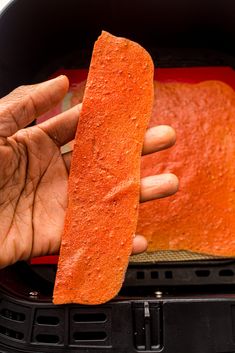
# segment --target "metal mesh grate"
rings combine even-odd
[[[181,250],[183,251],[162,251],[150,252],[146,252],[142,254],[136,255],[131,256],[130,263],[149,263],[164,262],[171,261],[169,262],[173,262],[180,261],[178,262],[186,261],[207,260],[211,260],[226,259],[223,257],[215,256],[185,251]]]

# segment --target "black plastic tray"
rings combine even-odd
[[[98,306],[65,305],[57,307],[51,303],[51,295],[52,285],[46,280],[34,273],[30,275],[24,264],[19,264],[0,271],[0,353],[28,352],[53,353],[75,352],[84,353],[96,353],[113,352],[120,353],[153,352],[176,353],[235,353],[235,295],[233,290],[220,287],[216,293],[212,288],[202,287],[195,289],[193,293],[189,293],[183,288],[176,290],[160,291],[157,286],[141,291],[139,287],[136,293],[128,292],[128,288],[114,300],[106,304]]]

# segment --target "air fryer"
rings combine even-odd
[[[130,262],[123,286],[118,296],[112,301],[104,305],[92,307],[77,305],[54,306],[51,300],[57,264],[45,262],[31,264],[18,263],[0,271],[0,353],[17,352],[72,352],[91,353],[116,352],[120,353],[143,352],[186,353],[235,353],[235,259],[225,259],[185,252],[157,252],[133,257]],[[0,14],[0,96],[4,96],[19,85],[35,83],[46,79],[60,68],[73,69],[88,68],[94,42],[103,29],[117,36],[123,36],[138,42],[150,52],[156,67],[162,68],[215,67],[235,67],[235,2],[228,1],[147,0],[143,1],[103,0],[14,0]]]

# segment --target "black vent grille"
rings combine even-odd
[[[25,335],[21,332],[19,332],[15,330],[10,329],[5,326],[0,325],[0,335],[5,336],[9,337],[7,338],[12,338],[18,340],[23,340],[24,336]]]
[[[36,341],[39,343],[51,345],[49,344],[58,344],[60,340],[60,337],[58,335],[48,334],[40,334],[36,335]]]
[[[42,325],[57,326],[60,322],[60,318],[56,316],[52,315],[54,316],[50,316],[40,315],[42,316],[37,316],[36,320],[37,324]]]
[[[25,315],[24,313],[16,312],[6,308],[3,308],[0,312],[0,316],[3,317],[10,319],[14,321],[24,322],[25,320]]]
[[[92,347],[96,346],[101,347],[106,347],[111,345],[111,313],[109,308],[83,308],[79,306],[73,307],[69,306],[63,307],[55,307],[48,309],[36,309],[31,338],[31,343],[35,345],[40,345],[57,348],[62,346],[81,347]]]
[[[70,343],[71,345],[92,347],[93,346],[106,347],[111,345],[111,310],[108,308],[90,308],[89,312],[85,309],[75,310],[77,309],[72,309],[70,313],[70,328],[71,326]]]
[[[125,282],[125,288],[131,287],[148,286],[166,286],[195,286],[210,285],[218,287],[220,284],[221,286],[235,284],[235,270],[234,261],[231,266],[230,262],[222,264],[215,262],[211,264],[200,266],[197,263],[185,265],[184,266],[177,264],[171,266],[169,265],[149,265],[144,268],[144,266],[136,265],[130,266],[127,272]]]
[[[0,303],[0,335],[3,340],[5,339],[10,340],[15,340],[24,342],[27,335],[28,314],[30,311],[26,307],[18,305],[10,301],[2,300]]]
[[[94,313],[76,313],[73,318],[74,322],[79,323],[83,323],[88,322],[92,323],[93,322],[106,322],[107,320],[107,316],[105,313],[101,312],[98,312]]]
[[[33,344],[38,344],[50,346],[59,346],[64,345],[65,339],[65,313],[63,309],[59,309],[55,307],[54,309],[36,309],[35,316],[31,340]]]

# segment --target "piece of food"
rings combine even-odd
[[[140,160],[144,134],[152,111],[153,97],[153,65],[149,55],[140,45],[123,38],[117,38],[104,31],[95,44],[86,86],[82,109],[77,130],[70,173],[68,194],[69,198],[61,247],[53,299],[55,304],[71,303],[92,304],[98,304],[108,301],[117,294],[123,281],[132,247],[132,243],[137,223],[140,186]]]
[[[141,204],[140,208],[137,232],[146,236],[149,242],[149,251],[162,250],[187,250],[214,255],[229,256],[235,256],[235,92],[230,86],[218,81],[206,81],[199,84],[169,83],[155,83],[155,92],[157,96],[154,101],[153,115],[150,122],[150,126],[162,124],[169,124],[175,128],[177,135],[177,143],[173,148],[143,158],[142,167],[142,177],[165,172],[174,172],[180,179],[180,190],[172,197]]]

